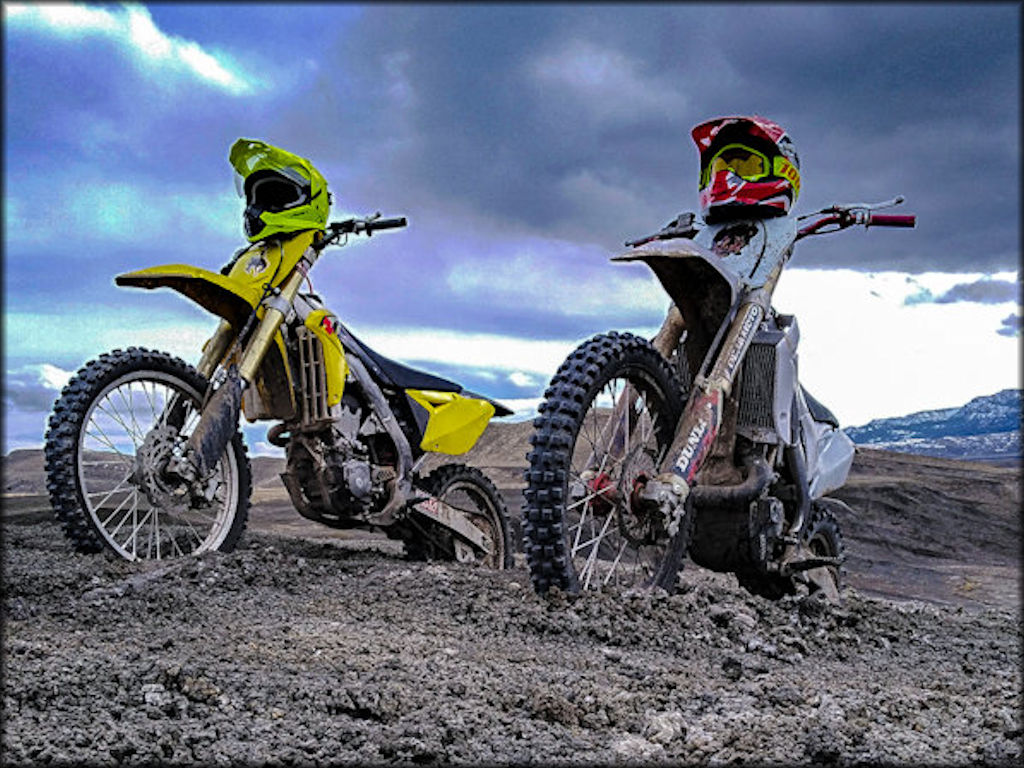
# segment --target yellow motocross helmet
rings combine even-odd
[[[313,229],[325,229],[329,213],[330,199],[325,179],[307,159],[257,140],[240,138],[231,147],[229,160],[236,173],[236,188],[240,196],[245,196],[244,229],[249,242],[257,242],[273,236]]]

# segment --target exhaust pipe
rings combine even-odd
[[[690,490],[695,506],[729,506],[748,503],[752,501],[763,492],[774,479],[774,474],[764,459],[756,458],[748,466],[747,475],[743,482],[730,486],[707,486],[697,485]]]
[[[784,460],[789,468],[795,486],[797,512],[786,532],[787,536],[797,535],[802,531],[805,522],[809,517],[811,506],[809,491],[807,467],[803,451],[799,444],[785,447],[783,454]]]

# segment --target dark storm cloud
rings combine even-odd
[[[176,183],[198,184],[223,181],[229,190],[230,179],[228,163],[213,163],[200,148],[210,140],[225,148],[234,137],[224,125],[252,110],[252,104],[210,84],[172,72],[151,72],[144,60],[112,39],[86,36],[73,40],[24,33],[7,51],[4,64],[17,75],[5,78],[5,99],[19,108],[7,110],[5,122],[6,139],[19,150],[9,156],[8,172],[29,179],[52,179],[55,174],[62,178],[83,174],[110,182],[148,176]],[[154,205],[160,205],[159,187],[153,185]],[[97,60],[107,65],[101,73],[96,73]]]
[[[797,141],[803,162],[804,190],[798,208],[805,211],[846,200],[880,200],[902,193],[920,220],[916,232],[871,232],[871,238],[831,238],[827,247],[804,248],[797,263],[873,269],[995,269],[1017,266],[1019,8],[1009,5],[879,6],[697,6],[373,6],[355,23],[314,93],[328,119],[293,129],[381,168],[375,183],[414,205],[483,212],[499,225],[616,247],[628,236],[648,230],[695,203],[696,156],[687,132],[692,125],[715,114],[761,112],[785,124]]]
[[[986,304],[993,304],[1020,301],[1020,287],[1016,282],[997,280],[982,280],[974,283],[964,283],[956,285],[935,299],[935,303],[972,302]]]
[[[914,304],[931,303],[944,304],[964,302],[986,304],[998,304],[1020,301],[1020,287],[1018,282],[987,278],[970,283],[959,283],[941,294],[935,295],[923,288],[917,293],[907,298],[905,303],[909,305]]]
[[[8,373],[4,381],[4,396],[5,410],[15,409],[27,412],[44,412],[49,411],[59,393],[59,389],[53,386],[41,377],[38,370],[24,370],[14,373]]]

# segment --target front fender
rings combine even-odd
[[[241,330],[252,311],[258,306],[263,294],[263,286],[254,280],[243,281],[198,267],[182,264],[172,264],[152,267],[115,276],[115,283],[120,286],[150,289],[167,287],[180,293],[229,323],[236,334]],[[275,339],[276,354],[268,353],[258,371],[254,381],[255,393],[250,389],[243,400],[243,411],[249,421],[265,418],[291,418],[295,411],[295,402],[292,393],[292,378],[283,337],[279,330]]]
[[[115,276],[115,283],[120,286],[150,289],[165,287],[175,290],[198,304],[208,311],[226,320],[236,329],[241,328],[253,308],[257,306],[262,295],[262,287],[253,283],[244,283],[233,278],[198,267],[182,264],[160,265]]]

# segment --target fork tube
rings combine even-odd
[[[234,334],[231,324],[222,319],[213,336],[204,344],[202,357],[197,365],[197,371],[207,379],[211,377],[214,371],[228,349]]]
[[[265,312],[250,343],[246,347],[238,366],[239,377],[247,383],[252,381],[264,357],[273,343],[274,338],[305,277],[305,271],[302,262],[284,282],[278,294],[264,302]]]
[[[725,398],[730,394],[733,383],[757,328],[768,312],[772,294],[784,264],[780,263],[768,276],[763,286],[747,294],[741,302],[710,373],[697,381],[665,460],[674,462],[669,470],[692,487],[696,475],[710,451],[721,425],[722,413]]]

